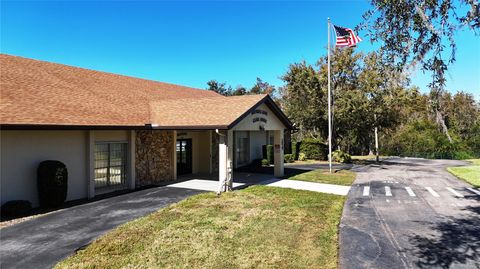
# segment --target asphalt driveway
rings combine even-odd
[[[340,229],[340,265],[341,269],[374,268],[383,269],[412,268],[480,268],[480,191],[457,179],[444,169],[449,166],[465,165],[467,163],[458,161],[413,159],[396,158],[384,161],[382,165],[371,165],[354,168],[358,173],[357,178],[349,193],[342,217]]]
[[[20,223],[0,230],[0,268],[20,268],[24,269],[31,268],[51,268],[59,261],[75,253],[75,251],[87,245],[97,237],[126,222],[146,215],[170,204],[171,204],[203,191],[168,187],[158,187],[130,193],[66,209]]]

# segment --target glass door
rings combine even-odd
[[[192,173],[192,140],[190,139],[178,139],[176,143],[177,165],[177,175],[188,174]]]

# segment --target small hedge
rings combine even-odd
[[[304,153],[306,158],[307,159],[322,160],[326,160],[328,155],[327,152],[327,146],[317,139],[306,139],[300,142],[299,153]]]
[[[351,156],[348,154],[340,150],[334,150],[336,151],[332,152],[332,161],[343,163],[351,163],[352,161]]]
[[[294,160],[298,160],[299,155],[300,147],[301,142],[292,142],[292,152],[293,158]]]
[[[39,197],[39,202],[41,207],[56,207],[62,205],[65,200],[67,196],[68,180],[68,172],[66,166],[62,162],[58,161],[51,160],[47,160],[40,163],[37,170],[37,185]]]
[[[267,159],[269,163],[270,164],[274,164],[274,150],[273,145],[263,145],[262,148],[263,159]]]
[[[27,215],[31,212],[32,206],[30,202],[26,200],[13,200],[5,203],[1,206],[1,214],[2,218],[13,218],[22,217]]]
[[[287,163],[293,163],[294,161],[293,154],[285,154],[284,157],[284,162]]]
[[[269,166],[269,161],[266,159],[262,159],[261,161],[261,165],[264,166]]]

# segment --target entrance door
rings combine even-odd
[[[177,175],[188,174],[192,173],[192,140],[190,139],[178,139],[176,143],[177,163]]]

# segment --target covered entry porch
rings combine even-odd
[[[175,143],[173,153],[175,176],[174,180],[179,181],[186,179],[198,178],[210,180],[215,179],[223,184],[222,191],[233,189],[233,182],[240,182],[247,183],[253,180],[257,180],[243,173],[236,173],[234,178],[234,169],[249,165],[253,162],[262,159],[262,149],[265,145],[274,144],[274,157],[275,161],[274,166],[274,173],[266,176],[274,176],[279,177],[283,176],[283,130],[274,131],[228,130],[198,130],[194,131],[174,131]]]

